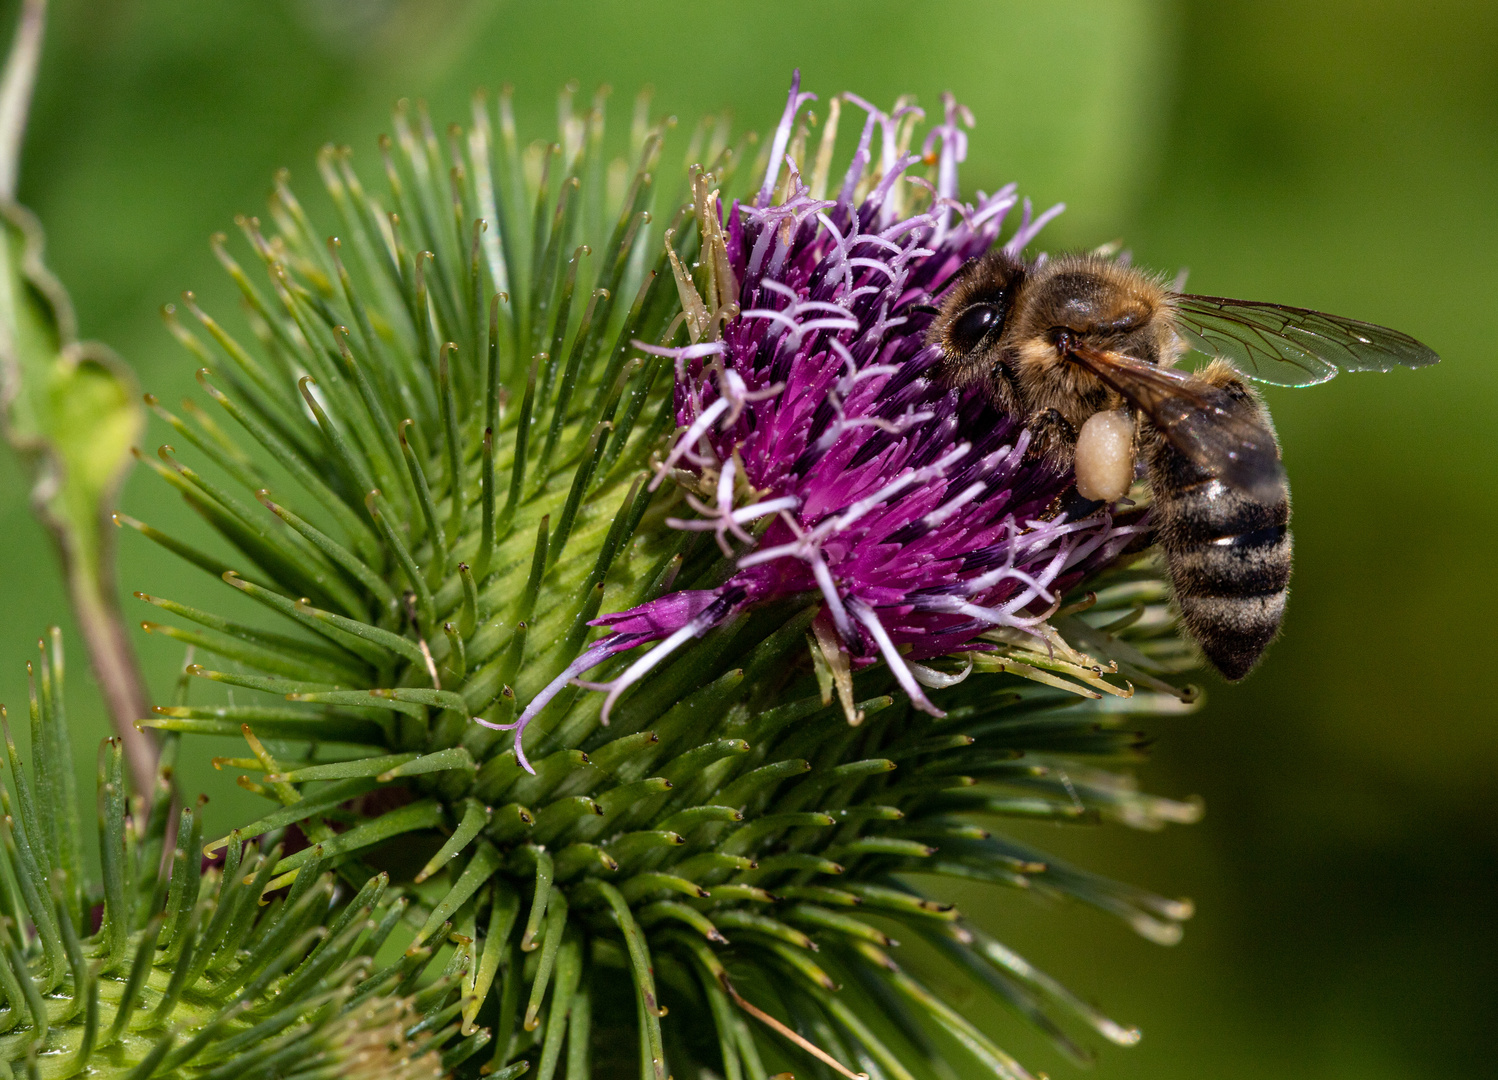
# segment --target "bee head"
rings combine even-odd
[[[955,276],[927,333],[927,342],[938,346],[944,355],[947,377],[956,383],[964,383],[980,377],[990,364],[989,354],[995,350],[1009,322],[1016,294],[1024,281],[1026,269],[1018,260],[996,248],[980,258],[970,260]]]

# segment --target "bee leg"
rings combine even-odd
[[[1012,415],[1021,413],[1021,393],[1009,359],[1002,353],[999,358],[990,366],[986,383],[991,399],[998,410]]]
[[[1064,513],[1069,521],[1076,521],[1095,514],[1107,504],[1100,500],[1093,500],[1082,497],[1073,486],[1056,499],[1045,520],[1050,520]]]
[[[1045,458],[1061,469],[1071,469],[1077,437],[1077,429],[1056,408],[1047,408],[1033,413],[1026,424],[1032,438],[1026,456],[1032,459]]]

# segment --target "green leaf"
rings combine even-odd
[[[101,345],[76,342],[73,313],[65,291],[42,263],[43,233],[34,216],[14,203],[0,203],[5,230],[4,279],[0,295],[0,351],[6,378],[6,415],[10,439],[22,451],[43,451],[55,456],[52,463],[67,470],[57,484],[38,491],[48,510],[78,531],[81,552],[98,557],[98,506],[115,492],[129,460],[128,453],[142,429],[145,416],[136,401],[134,380],[127,368]]]

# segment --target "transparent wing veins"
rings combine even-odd
[[[1437,353],[1410,336],[1375,324],[1296,307],[1192,294],[1175,295],[1177,331],[1194,350],[1230,361],[1244,376],[1275,385],[1306,386],[1326,381],[1342,371],[1390,371],[1396,366],[1418,368],[1438,362]]]

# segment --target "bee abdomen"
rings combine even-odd
[[[1207,658],[1227,680],[1236,681],[1246,676],[1278,633],[1287,600],[1287,589],[1272,593],[1243,596],[1206,597],[1195,598],[1178,595],[1183,621]]]
[[[1260,502],[1209,477],[1173,490],[1155,493],[1161,519],[1159,534],[1185,626],[1211,663],[1230,681],[1247,675],[1278,632],[1284,613],[1292,561],[1288,490],[1271,502]]]
[[[1178,545],[1169,553],[1173,579],[1178,595],[1201,598],[1278,593],[1287,588],[1291,567],[1291,536],[1286,524],[1277,524],[1245,533]]]

